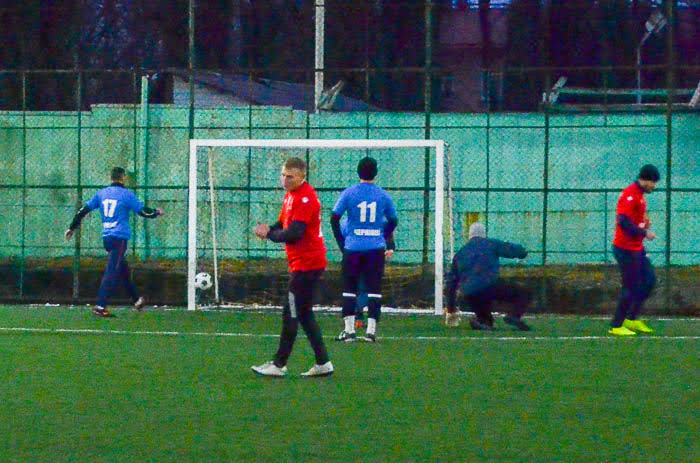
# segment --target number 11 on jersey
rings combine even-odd
[[[360,222],[367,222],[367,208],[370,212],[369,217],[369,223],[374,223],[376,220],[376,202],[372,202],[368,204],[366,201],[362,201],[357,207],[360,208]]]

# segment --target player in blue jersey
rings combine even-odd
[[[343,191],[332,211],[331,224],[336,241],[343,252],[342,272],[343,276],[343,302],[342,313],[344,321],[344,329],[336,339],[340,341],[352,342],[357,339],[355,328],[355,310],[357,302],[358,281],[364,277],[368,298],[368,321],[365,341],[376,342],[376,330],[381,311],[381,282],[384,272],[386,240],[391,237],[398,222],[393,201],[387,192],[373,183],[378,171],[376,160],[370,157],[365,157],[359,161],[357,171],[361,182]],[[346,212],[348,217],[346,237],[341,230],[340,219]]]
[[[65,234],[66,240],[70,239],[84,217],[91,211],[99,208],[101,214],[103,230],[102,234],[104,247],[110,253],[99,291],[97,303],[93,309],[93,314],[104,317],[109,317],[113,315],[107,310],[107,302],[117,288],[119,283],[123,283],[134,304],[135,310],[141,310],[145,302],[143,297],[139,296],[129,277],[129,269],[125,257],[127,243],[131,236],[129,220],[132,211],[146,218],[154,218],[163,214],[162,209],[151,209],[138,200],[134,193],[124,187],[125,171],[122,167],[114,167],[111,172],[111,185],[98,191],[91,200],[78,211]]]

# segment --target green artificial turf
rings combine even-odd
[[[511,462],[699,461],[698,404],[700,322],[696,319],[651,320],[654,336],[615,340],[606,336],[607,320],[578,317],[535,317],[528,319],[534,329],[525,333],[510,330],[498,319],[496,332],[473,332],[465,324],[450,330],[435,316],[385,316],[379,325],[379,343],[340,344],[331,339],[343,328],[338,315],[317,314],[337,373],[328,378],[304,379],[298,375],[313,364],[312,352],[301,330],[284,379],[254,376],[249,366],[270,360],[277,346],[281,315],[274,313],[151,311],[140,313],[116,309],[117,319],[96,319],[87,308],[0,306],[0,461],[180,462],[259,461],[379,462],[476,461]]]

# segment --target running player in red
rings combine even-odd
[[[638,318],[644,301],[648,298],[656,283],[654,271],[643,245],[643,239],[653,240],[657,236],[650,228],[651,224],[646,209],[644,194],[653,192],[660,177],[658,169],[650,163],[641,168],[637,180],[622,191],[617,203],[616,228],[613,244],[613,254],[621,270],[623,287],[618,306],[611,323],[610,334],[620,336],[630,336],[639,333],[650,333],[654,331]]]
[[[273,360],[251,368],[255,373],[265,376],[281,377],[286,375],[287,369],[286,364],[291,353],[300,323],[315,353],[315,364],[306,372],[301,375],[306,377],[329,376],[335,371],[323,341],[321,330],[316,321],[312,309],[312,296],[326,267],[326,249],[322,235],[320,221],[321,205],[314,189],[305,179],[307,168],[306,163],[298,158],[290,158],[284,164],[281,174],[281,181],[286,193],[278,221],[274,225],[259,224],[254,227],[254,234],[262,239],[285,243],[290,275],[288,295],[283,311],[283,321],[279,347]]]

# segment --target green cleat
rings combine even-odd
[[[625,319],[623,322],[623,327],[627,328],[627,329],[638,333],[649,334],[655,331],[652,329],[641,320],[633,320]]]
[[[608,330],[608,333],[615,336],[632,336],[636,335],[636,333],[623,326],[619,326],[621,327],[613,327]]]

